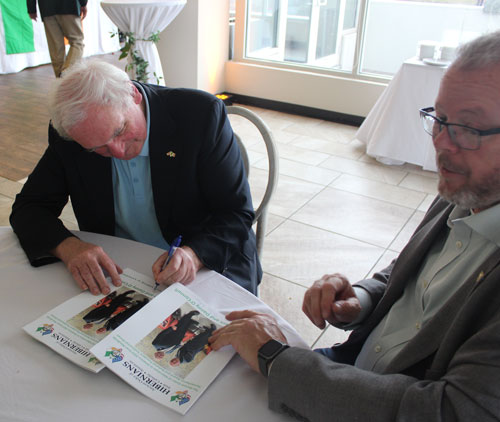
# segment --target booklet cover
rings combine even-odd
[[[89,350],[128,318],[144,306],[149,303],[152,298],[161,292],[154,290],[154,280],[127,268],[121,276],[122,286],[118,287],[112,286],[111,291],[108,295],[98,300],[88,290],[68,300],[34,321],[22,328],[30,335],[81,367],[96,373],[105,367]]]
[[[91,352],[96,356],[111,370],[132,386],[150,398],[182,414],[188,410],[229,361],[236,351],[231,347],[225,347],[216,353],[212,353],[207,341],[214,330],[226,324],[224,316],[213,311],[189,289],[179,284],[174,284],[161,293],[155,299],[116,329],[92,348]]]

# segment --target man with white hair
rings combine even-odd
[[[191,282],[200,268],[205,267],[221,273],[255,294],[262,275],[252,225],[254,214],[250,192],[241,155],[222,102],[208,93],[187,89],[174,89],[131,81],[125,72],[103,61],[83,61],[70,67],[54,84],[49,94],[50,119],[48,148],[16,198],[10,220],[13,228],[32,265],[39,266],[59,259],[63,261],[80,287],[96,294],[110,292],[103,271],[108,273],[114,285],[119,285],[121,268],[99,247],[82,241],[65,228],[59,217],[70,196],[77,221],[81,230],[118,236],[150,244],[166,250],[181,234],[182,244],[167,264],[167,252],[161,255],[151,267],[157,283]]]
[[[387,268],[353,285],[341,274],[327,275],[313,284],[304,297],[303,310],[315,325],[323,329],[327,323],[353,331],[345,343],[313,351],[287,346],[285,337],[271,316],[248,311],[233,312],[227,316],[231,323],[215,332],[209,340],[215,351],[229,343],[257,371],[269,378],[269,406],[276,411],[287,413],[303,421],[413,421],[417,422],[460,421],[498,421],[500,416],[500,114],[500,31],[481,37],[462,47],[457,58],[444,75],[435,106],[419,110],[424,128],[432,137],[436,151],[439,180],[439,194],[399,257]]]

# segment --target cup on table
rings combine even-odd
[[[420,41],[418,44],[418,57],[420,60],[427,59],[425,58],[433,59],[435,55],[437,43],[433,41]]]
[[[442,45],[440,48],[440,60],[445,61],[449,61],[451,62],[455,57],[456,47],[447,45]]]

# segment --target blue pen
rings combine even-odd
[[[180,234],[177,238],[176,237],[170,247],[167,258],[164,263],[161,270],[162,272],[168,264],[174,253],[175,249],[175,248],[179,247],[182,239],[183,238]],[[155,285],[154,290],[156,290],[159,285],[159,283],[155,282]]]

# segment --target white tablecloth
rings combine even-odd
[[[164,77],[160,59],[156,46],[153,42],[142,41],[139,39],[148,39],[150,36],[158,31],[163,31],[180,12],[186,3],[186,0],[159,0],[155,1],[147,0],[143,1],[139,0],[108,0],[100,2],[103,9],[122,32],[133,32],[137,40],[135,46],[140,56],[148,62],[148,83],[159,83],[164,85]],[[135,74],[129,71],[129,76],[135,80]]]
[[[0,272],[1,276],[0,317],[0,421],[74,422],[103,421],[162,421],[239,421],[289,421],[289,417],[269,411],[267,404],[267,388],[265,378],[251,370],[239,356],[235,356],[184,417],[144,396],[107,370],[94,374],[78,367],[26,334],[21,327],[66,300],[78,294],[79,290],[62,263],[53,264],[38,268],[31,267],[10,227],[0,227]],[[276,314],[257,298],[217,273],[206,270],[189,286],[214,308],[224,313],[230,310],[249,308]],[[154,247],[123,239],[83,232],[75,232],[81,239],[101,245],[118,264],[151,276],[151,264],[162,251]],[[280,317],[280,323],[291,344],[307,347],[293,328]]]
[[[419,116],[419,109],[429,106],[433,106],[439,89],[439,85],[446,68],[441,66],[428,65],[414,58],[405,61],[390,83],[379,98],[359,129],[355,137],[366,144],[368,154],[387,164],[402,164],[406,162],[421,166],[426,170],[436,171],[435,152],[431,137],[424,131]]]
[[[87,6],[87,17],[83,20],[84,40],[85,45],[84,52],[84,57],[113,52],[120,49],[118,37],[111,38],[110,34],[117,31],[116,27],[102,10],[99,6],[99,0],[89,0]],[[0,74],[18,72],[25,68],[46,64],[51,62],[49,53],[43,24],[38,12],[37,21],[33,21],[34,40],[35,52],[28,53],[12,54],[7,55],[5,47],[5,36],[0,7]]]

